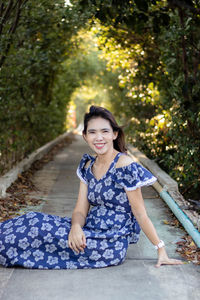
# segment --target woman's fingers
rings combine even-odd
[[[86,239],[85,234],[83,234],[82,239],[82,245],[85,249],[86,245]]]
[[[78,250],[76,246],[76,244],[72,238],[70,237],[69,236],[68,243],[69,247],[73,250],[77,252],[78,252]]]
[[[85,250],[84,249],[86,246],[86,240],[84,234],[79,241],[76,242],[78,243],[77,246],[81,252]]]
[[[75,242],[76,242],[76,246],[79,250],[80,251],[84,251],[85,245],[85,241],[84,243],[83,237],[84,235],[80,236],[79,236]]]
[[[157,268],[161,266],[162,265],[178,265],[183,264],[183,261],[175,259],[169,259],[167,260],[158,260],[157,264],[156,265]]]
[[[74,251],[79,253],[79,251],[75,243],[75,242],[72,241],[71,244],[72,248],[71,246],[72,251],[73,249]]]
[[[79,239],[75,238],[77,239],[73,238],[75,239],[71,238],[71,240],[69,237],[69,241],[68,243],[69,247],[75,251],[75,252],[79,253],[81,250],[81,252],[85,250],[84,249],[86,245],[86,239],[85,239],[81,237],[77,238]]]
[[[77,227],[72,227],[69,234],[68,241],[69,247],[76,252],[79,253],[80,251],[83,252],[85,247],[86,247],[86,238],[84,233],[82,229],[83,228]]]

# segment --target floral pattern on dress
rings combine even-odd
[[[118,153],[104,176],[98,181],[92,173],[92,167],[96,158],[84,153],[77,170],[77,175],[88,187],[88,200],[91,207],[87,217],[86,222],[83,228],[87,241],[87,245],[83,252],[77,253],[68,247],[68,236],[71,226],[71,218],[65,217],[61,217],[38,212],[30,212],[12,219],[0,223],[0,264],[6,267],[19,266],[26,268],[43,269],[68,269],[91,268],[100,268],[122,264],[125,259],[129,243],[138,243],[140,231],[140,227],[133,214],[126,194],[126,190],[133,190],[139,187],[154,183],[156,179],[151,173],[140,165],[134,162],[125,167],[119,168],[115,167],[118,159],[122,153]],[[86,169],[86,165],[89,160],[91,162]]]

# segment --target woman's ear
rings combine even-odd
[[[114,139],[112,140],[116,140],[118,136],[118,131],[114,131],[113,134],[114,132]]]
[[[87,142],[86,135],[82,132],[83,139]]]

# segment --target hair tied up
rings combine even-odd
[[[94,113],[96,109],[96,107],[92,105],[89,110],[89,113]]]

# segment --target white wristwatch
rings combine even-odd
[[[160,248],[164,247],[165,245],[163,241],[161,239],[160,242],[156,245],[154,245],[155,249],[158,250]]]

